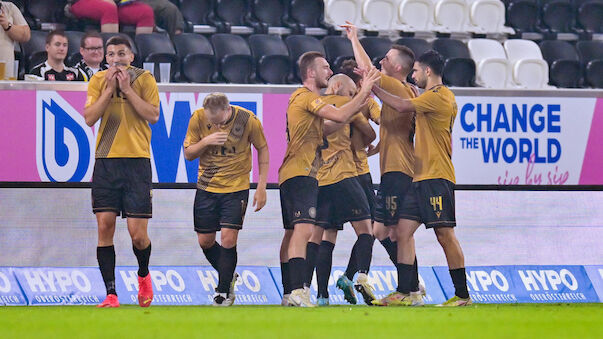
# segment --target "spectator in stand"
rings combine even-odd
[[[46,49],[48,56],[46,61],[34,67],[25,79],[32,80],[67,81],[85,81],[82,75],[76,68],[67,67],[64,63],[67,54],[68,46],[68,39],[62,31],[51,31],[46,38]]]
[[[157,26],[158,26],[166,30],[171,38],[175,35],[181,34],[184,30],[185,25],[183,17],[178,7],[168,0],[140,0],[149,5],[153,10]]]
[[[119,23],[124,24],[136,25],[136,34],[148,34],[153,32],[155,21],[152,8],[146,4],[139,1],[133,0],[69,0],[69,12],[77,18],[85,18],[100,21],[101,28],[101,32],[119,32]]]
[[[0,1],[0,26],[3,28],[0,31],[0,60],[6,61],[5,72],[5,76],[7,79],[18,76],[18,74],[13,74],[14,54],[14,42],[27,42],[30,38],[30,29],[25,20],[22,14],[17,7],[12,2],[4,1]]]
[[[84,81],[89,81],[92,76],[99,71],[107,69],[107,64],[103,63],[104,53],[103,41],[101,36],[98,32],[92,31],[86,33],[82,38],[80,44],[80,53],[82,57],[81,61],[75,66],[84,78]]]

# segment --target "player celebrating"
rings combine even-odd
[[[256,212],[263,208],[266,203],[266,185],[269,162],[269,152],[261,123],[252,112],[238,106],[230,105],[227,96],[222,93],[211,93],[204,99],[203,108],[195,111],[190,120],[186,137],[184,141],[184,155],[187,160],[199,159],[199,172],[194,207],[194,229],[197,233],[199,244],[209,262],[219,272],[219,281],[214,298],[213,306],[231,306],[235,300],[234,285],[237,278],[235,271],[237,260],[237,238],[242,226],[247,206],[250,185],[249,176],[252,167],[251,154],[251,144],[255,147],[258,153],[259,180],[253,202]],[[216,231],[221,231],[221,245],[216,242]]]
[[[378,149],[380,156],[381,181],[375,204],[375,211],[373,228],[375,236],[381,243],[398,269],[400,262],[399,257],[401,249],[395,240],[397,230],[401,223],[401,206],[412,181],[414,169],[414,150],[413,146],[414,128],[414,115],[400,115],[391,105],[384,103],[382,107],[380,118],[380,138]],[[382,75],[379,86],[403,98],[412,98],[416,96],[416,89],[405,81],[412,68],[414,61],[414,53],[409,48],[399,45],[393,45],[380,62]],[[343,26],[346,30],[348,39],[352,42],[355,58],[360,68],[366,69],[372,65],[370,59],[358,39],[356,26],[349,23]],[[413,305],[424,305],[422,294],[419,290],[418,267],[415,259],[413,270]],[[351,282],[348,276],[353,276],[353,270],[347,271],[347,276],[342,276],[337,285],[350,286]]]
[[[91,127],[101,118],[96,145],[95,163],[92,181],[92,206],[98,222],[98,238],[97,257],[100,269],[107,291],[107,298],[97,307],[119,307],[115,286],[115,252],[113,242],[116,218],[120,214],[127,219],[127,225],[133,244],[133,250],[139,263],[138,278],[139,289],[138,296],[139,306],[149,307],[153,298],[152,283],[148,268],[151,251],[151,243],[147,232],[148,218],[152,218],[152,179],[150,159],[150,148],[151,130],[149,124],[157,122],[159,118],[159,99],[157,86],[154,78],[149,72],[130,65],[134,58],[129,41],[120,35],[109,39],[106,44],[106,60],[110,66],[108,70],[96,73],[89,82],[87,98],[84,114],[86,123]]]
[[[401,220],[398,230],[399,256],[399,277],[397,291],[374,303],[381,305],[408,305],[413,304],[410,295],[415,251],[413,234],[423,222],[427,228],[433,228],[446,257],[455,289],[455,296],[441,306],[466,306],[472,303],[467,288],[463,253],[454,231],[456,225],[454,192],[455,178],[454,169],[451,159],[451,136],[453,124],[457,113],[457,106],[454,95],[442,82],[443,59],[438,53],[432,50],[421,55],[414,64],[413,78],[419,87],[427,90],[419,97],[408,100],[392,94],[379,87],[374,86],[374,92],[381,100],[406,116],[416,113],[416,126],[415,149],[416,159],[413,183],[402,205]]]
[[[304,289],[306,269],[306,247],[315,222],[318,191],[317,173],[322,161],[320,148],[323,141],[323,118],[339,122],[344,122],[357,113],[370,92],[369,88],[363,89],[354,99],[339,108],[327,104],[320,96],[320,90],[326,87],[332,72],[328,63],[322,54],[317,52],[306,52],[299,59],[299,72],[304,85],[291,95],[287,111],[287,148],[283,163],[279,169],[279,183],[281,203],[285,233],[280,250],[284,292],[284,301],[295,306],[313,307],[309,297],[309,289]],[[379,78],[377,70],[371,70],[364,79],[370,88]]]

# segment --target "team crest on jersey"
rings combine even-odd
[[[87,126],[83,116],[55,91],[37,91],[36,96],[36,162],[39,175],[42,181],[64,182],[69,181],[90,181],[94,160],[95,139],[91,128]]]
[[[53,74],[48,74],[48,80],[53,81],[55,81],[55,75]]]
[[[70,73],[66,75],[66,79],[70,81],[74,80],[74,74]]]

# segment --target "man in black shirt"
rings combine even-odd
[[[103,62],[104,54],[104,50],[102,37],[99,32],[92,31],[86,33],[82,38],[80,42],[80,53],[82,57],[81,61],[74,66],[81,74],[86,82],[90,80],[90,79],[96,72],[107,69],[107,65]]]
[[[84,81],[83,77],[77,69],[65,66],[64,61],[66,57],[68,48],[68,40],[64,33],[59,31],[51,31],[46,38],[46,49],[48,56],[47,61],[34,67],[26,78],[26,80],[32,76],[38,80],[61,81]]]

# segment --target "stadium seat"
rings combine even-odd
[[[328,24],[333,25],[335,30],[345,30],[339,26],[343,25],[347,20],[360,28],[364,28],[364,24],[362,21],[362,5],[360,0],[325,0],[325,20]]]
[[[462,87],[470,87],[474,86],[476,69],[475,63],[471,58],[468,48],[462,41],[453,39],[440,38],[434,40],[432,44],[434,50],[441,54],[445,61],[442,77],[444,82],[446,85]]]
[[[397,19],[396,16],[398,8],[398,2],[395,0],[364,0],[362,4],[362,19],[364,23],[363,28],[370,31],[388,31],[393,29],[394,23]]]
[[[515,39],[505,41],[504,46],[507,56],[512,68],[511,78],[513,86],[524,88],[543,88],[547,87],[548,79],[548,66],[546,62],[543,58],[540,49],[536,43],[530,40]]]
[[[469,19],[467,27],[468,31],[481,34],[488,33],[504,33],[513,34],[515,33],[512,28],[504,26],[505,22],[505,6],[500,0],[474,0],[469,2]]]
[[[517,34],[521,36],[522,33],[531,32],[538,32],[539,30],[537,27],[539,19],[539,8],[536,2],[525,0],[515,0],[509,4],[507,11],[507,23],[515,30]]]
[[[468,47],[472,58],[476,64],[476,83],[481,86],[489,88],[505,88],[507,85],[510,67],[503,47],[498,41],[489,39],[473,39],[468,42]]]
[[[226,32],[234,34],[250,34],[254,32],[252,28],[246,25],[246,18],[248,15],[249,6],[247,0],[215,0],[215,7],[214,11],[215,15],[213,17],[216,22],[216,26],[228,27],[225,31]],[[259,29],[259,25],[255,27]]]
[[[585,68],[585,79],[587,85],[596,88],[603,88],[603,41],[579,41],[576,45],[582,64]]]
[[[558,87],[573,88],[579,87],[582,79],[582,70],[577,51],[569,42],[558,40],[549,40],[540,42],[540,48],[543,56],[549,65],[549,74],[550,84]]]
[[[154,33],[150,34],[138,34],[135,36],[135,40],[140,56],[141,62],[152,62],[156,64],[161,63],[168,63],[172,64],[170,71],[170,79],[173,79],[179,68],[180,67],[178,58],[174,47],[168,35],[160,33]],[[156,73],[155,78],[159,79]]]
[[[328,36],[323,38],[321,42],[324,47],[326,54],[327,60],[331,66],[334,72],[338,72],[341,65],[344,60],[354,58],[353,48],[351,43],[346,37],[338,36]]]
[[[32,30],[30,40],[24,43],[21,43],[21,48],[25,65],[24,66],[25,72],[29,73],[32,68],[39,64],[43,62],[47,59],[47,53],[45,48],[46,42],[45,42],[48,32]]]
[[[542,2],[541,17],[543,28],[552,33],[558,34],[559,33],[571,33],[574,26],[574,11],[573,7],[568,0],[553,0],[549,1],[543,0]]]
[[[439,0],[435,3],[434,14],[434,25],[435,23],[434,31],[445,33],[458,32],[464,32],[468,16],[467,3],[463,0]]]
[[[256,34],[250,36],[248,40],[255,63],[257,79],[265,83],[280,84],[287,84],[290,75],[291,65],[288,52],[287,47],[279,35]]]
[[[184,19],[189,27],[192,27],[193,32],[198,33],[215,33],[218,29],[214,26],[210,25],[210,22],[208,18],[209,14],[213,12],[214,7],[213,0],[180,0],[180,9]]]
[[[296,82],[302,81],[299,75],[299,68],[297,62],[300,56],[304,53],[310,51],[317,51],[326,54],[323,46],[318,39],[311,36],[305,35],[290,35],[285,40],[289,53],[290,60],[292,65],[293,73],[293,79],[290,80]]]
[[[430,0],[402,0],[399,4],[397,11],[397,19],[394,24],[393,28],[405,32],[417,32],[430,31],[433,29],[434,11],[434,3]]]
[[[360,39],[360,42],[367,53],[373,64],[378,68],[380,67],[379,61],[384,57],[391,47],[392,43],[389,39],[380,37],[364,37]]]
[[[239,35],[228,34],[224,33],[217,33],[212,35],[211,39],[217,58],[222,79],[230,83],[253,83],[255,78],[254,74],[253,59],[249,46],[245,40]]]
[[[335,29],[331,26],[327,26],[324,21],[324,4],[322,0],[291,0],[290,3],[286,18],[286,23],[291,29],[293,34],[297,34],[316,35],[323,36],[328,34]]]
[[[66,31],[64,32],[68,39],[68,48],[67,57],[65,63],[66,65],[71,66],[75,65],[80,61],[82,57],[79,51],[80,47],[81,38],[84,36],[84,32],[78,31]]]
[[[283,18],[286,11],[286,0],[251,0],[250,19],[253,25],[257,24],[261,27],[267,27],[268,34],[278,34],[283,35],[292,33],[290,29],[285,27],[283,23]]]
[[[603,1],[590,0],[584,3],[577,7],[577,21],[580,26],[586,31],[592,33],[603,33]]]
[[[182,33],[173,37],[173,42],[175,46],[177,54],[180,59],[181,70],[178,80],[196,83],[207,83],[217,81],[218,74],[216,60],[212,46],[208,39],[202,35],[194,33]]]
[[[63,17],[63,11],[65,4],[65,0],[31,0],[25,2],[26,10],[34,19],[34,24],[36,29],[44,30],[48,31],[53,30],[65,30],[65,25],[60,22]]]

